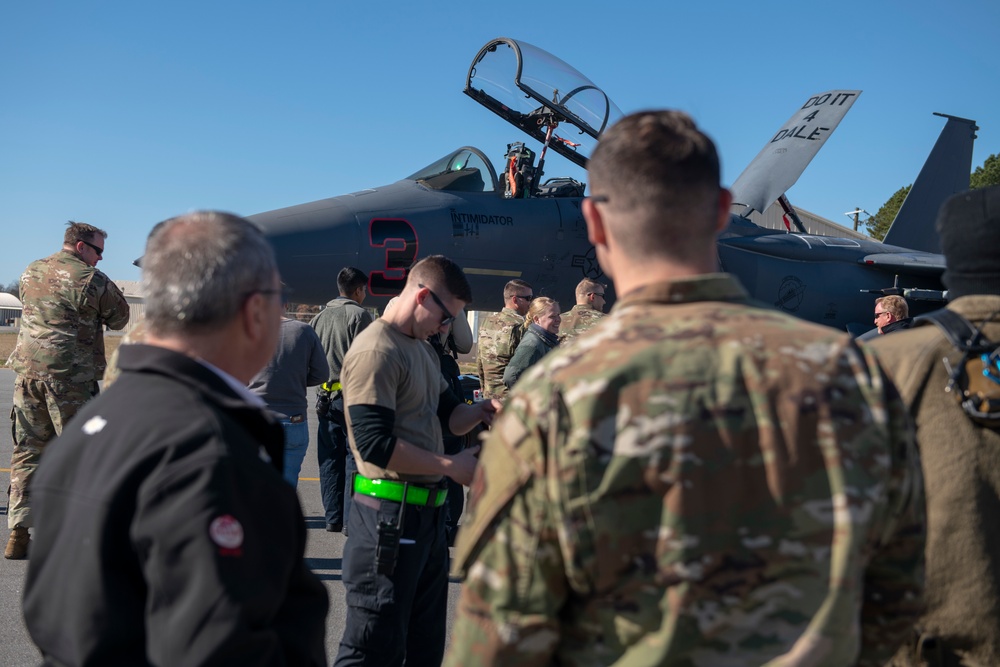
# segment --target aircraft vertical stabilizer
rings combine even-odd
[[[855,102],[862,91],[854,90],[835,90],[810,97],[805,103],[777,133],[746,168],[731,186],[734,204],[742,204],[762,213],[792,186]]]
[[[935,113],[948,119],[946,124],[886,235],[883,242],[890,245],[901,246],[932,253],[941,253],[940,239],[934,227],[938,211],[948,197],[969,188],[974,141],[978,127],[973,120]]]

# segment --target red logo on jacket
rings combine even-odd
[[[226,556],[242,556],[242,547],[244,536],[243,527],[235,517],[227,514],[214,519],[209,526],[209,534],[211,539],[219,548],[219,554]]]

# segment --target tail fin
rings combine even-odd
[[[806,102],[776,134],[747,167],[730,188],[734,203],[746,205],[750,209],[763,212],[792,186],[846,114],[861,93],[856,90],[835,90],[810,97]]]
[[[940,239],[934,227],[936,216],[943,202],[953,194],[969,189],[974,140],[978,127],[973,120],[935,113],[948,119],[946,124],[895,218],[883,241],[884,243],[932,253],[941,253]]]

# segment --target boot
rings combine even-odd
[[[20,526],[16,526],[12,530],[4,552],[4,558],[14,560],[26,559],[30,541],[29,532],[27,528]]]

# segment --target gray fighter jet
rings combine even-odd
[[[572,304],[574,287],[582,277],[603,278],[580,211],[586,185],[571,178],[544,178],[545,159],[549,149],[583,168],[602,131],[623,115],[599,87],[567,63],[523,41],[499,37],[484,45],[471,63],[464,92],[542,144],[538,154],[522,141],[508,144],[499,173],[486,153],[470,146],[461,147],[395,184],[250,216],[263,229],[275,247],[283,279],[294,289],[296,302],[320,304],[336,296],[335,276],[341,267],[354,266],[368,272],[370,302],[380,306],[402,290],[408,269],[418,257],[441,253],[451,257],[466,269],[476,299],[470,310],[500,310],[503,287],[512,277],[527,280],[538,293]],[[898,293],[915,288],[931,309],[940,303],[942,256],[875,242],[766,230],[735,213],[718,243],[722,269],[735,273],[755,297],[814,322],[862,331],[870,327],[873,297],[870,293]],[[737,202],[762,212],[792,185],[856,100],[861,91],[832,91],[811,97],[779,131],[732,186]],[[968,146],[963,187],[953,186],[954,178],[920,201],[931,217],[948,194],[968,187],[973,132],[951,132],[954,123],[975,129],[970,120],[950,119],[941,140]],[[897,219],[898,238],[905,238],[908,224]],[[942,171],[929,160],[925,170]],[[920,195],[934,188],[925,184]],[[927,230],[914,227],[918,236]]]

